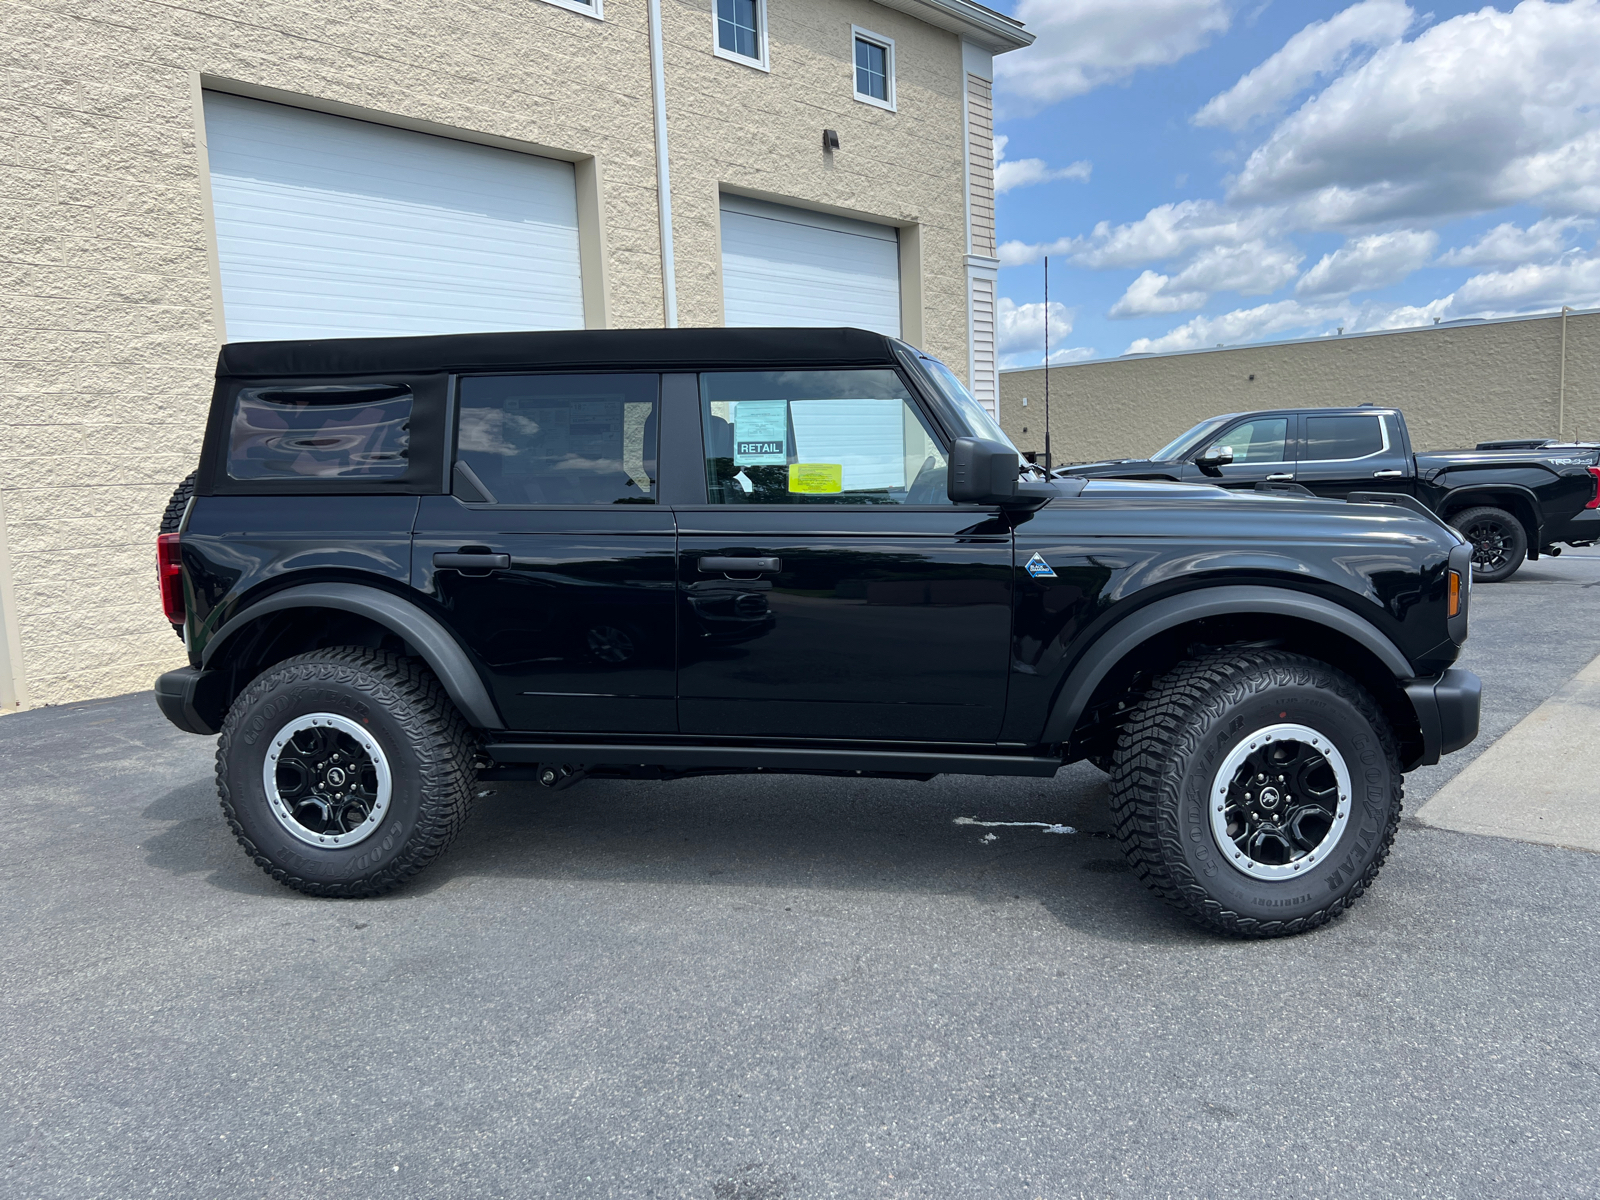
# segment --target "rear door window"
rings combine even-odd
[[[650,373],[603,375],[538,375],[465,377],[459,381],[456,467],[465,467],[472,499],[514,505],[655,504],[659,377]]]
[[[704,373],[701,378],[708,498],[714,504],[875,504],[948,505],[946,455],[896,373],[887,370]]]
[[[1378,414],[1306,416],[1306,447],[1304,458],[1309,461],[1318,462],[1351,460],[1376,455],[1386,449],[1387,442]]]
[[[243,481],[326,479],[354,481],[396,479],[406,474],[410,465],[413,396],[409,386],[376,384],[245,388],[236,396],[227,452],[228,477]]]

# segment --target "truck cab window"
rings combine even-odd
[[[714,372],[701,375],[708,495],[713,504],[948,504],[945,453],[929,430],[897,375],[891,371]]]
[[[1287,418],[1263,418],[1241,423],[1231,428],[1219,438],[1213,439],[1217,444],[1232,447],[1234,464],[1287,462],[1286,451],[1288,423]]]
[[[658,380],[655,374],[614,374],[610,375],[540,375],[467,377],[460,381],[457,462],[466,465],[492,503],[518,505],[655,504]]]
[[[1307,416],[1306,421],[1306,459],[1315,462],[1351,460],[1378,454],[1386,448],[1386,440],[1379,415],[1360,415]]]

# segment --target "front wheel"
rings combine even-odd
[[[1111,799],[1115,831],[1132,868],[1153,891],[1204,926],[1232,934],[1261,937],[1298,933],[1324,924],[1353,904],[1373,881],[1392,844],[1401,811],[1402,778],[1393,731],[1370,695],[1349,676],[1316,660],[1283,651],[1222,651],[1178,665],[1151,688],[1123,727],[1112,766]]]
[[[245,852],[274,879],[304,893],[331,897],[370,897],[392,890],[436,859],[448,846],[466,817],[474,774],[471,736],[463,719],[432,673],[417,662],[367,648],[334,648],[287,659],[262,674],[233,702],[223,726],[217,752],[217,778],[222,810]]]
[[[1518,570],[1526,558],[1528,544],[1526,531],[1519,520],[1508,511],[1492,507],[1476,507],[1450,517],[1450,524],[1473,545],[1472,567],[1473,583],[1499,582],[1508,578]]]

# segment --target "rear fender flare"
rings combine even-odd
[[[404,640],[427,663],[468,721],[479,728],[500,729],[506,728],[477,669],[451,633],[433,617],[402,598],[376,588],[356,584],[332,582],[289,587],[247,607],[228,620],[208,642],[201,656],[201,667],[208,667],[240,629],[264,616],[291,609],[336,609],[369,618]]]
[[[1536,494],[1528,488],[1515,484],[1471,484],[1447,491],[1439,506],[1440,510],[1451,515],[1472,508],[1481,506],[1508,508],[1523,526],[1528,538],[1530,557],[1537,558],[1539,548],[1543,545],[1542,528],[1542,510]],[[1515,506],[1507,506],[1507,497],[1516,500]],[[1449,522],[1451,516],[1442,516],[1443,521]]]
[[[1360,617],[1332,601],[1309,594],[1264,586],[1229,585],[1168,597],[1137,610],[1105,630],[1067,675],[1047,720],[1041,741],[1047,745],[1068,741],[1100,683],[1129,654],[1151,638],[1176,627],[1202,618],[1226,615],[1251,614],[1286,616],[1318,624],[1347,636],[1373,653],[1400,680],[1410,679],[1415,673],[1404,655],[1387,636]]]

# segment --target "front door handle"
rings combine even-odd
[[[1292,481],[1294,477],[1293,473],[1273,473],[1266,477],[1266,482],[1285,482]]]
[[[1404,472],[1400,469],[1386,469],[1374,471],[1374,478],[1401,478]]]
[[[440,552],[433,555],[433,563],[436,568],[463,570],[508,570],[512,562],[508,553],[467,552],[448,553]]]
[[[781,571],[781,559],[777,557],[740,557],[708,556],[698,559],[698,570],[704,573],[727,573],[732,572],[755,573],[775,573]]]

